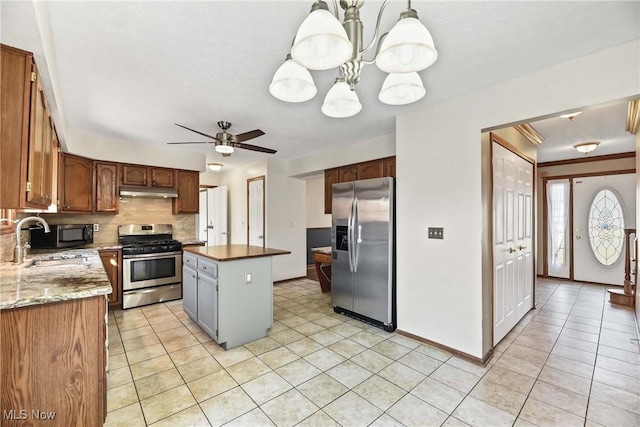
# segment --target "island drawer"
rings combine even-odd
[[[195,255],[191,253],[185,251],[184,253],[183,251],[183,264],[195,270],[198,268],[198,257]]]
[[[218,272],[218,266],[215,262],[207,260],[208,259],[199,258],[198,261],[198,270],[206,274],[215,278],[217,278]]]

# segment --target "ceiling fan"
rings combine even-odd
[[[217,132],[215,136],[204,133],[176,123],[176,126],[186,129],[213,140],[214,141],[188,142],[171,142],[167,144],[191,144],[214,143],[216,151],[222,154],[222,156],[227,157],[233,153],[235,148],[239,148],[271,154],[274,154],[278,151],[271,149],[245,143],[243,142],[266,134],[261,130],[257,129],[247,132],[235,135],[227,132],[232,124],[226,121],[218,121],[217,123],[223,132]]]

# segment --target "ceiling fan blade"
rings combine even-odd
[[[166,144],[208,144],[213,142],[205,141],[200,141],[198,142],[169,142]]]
[[[274,154],[278,151],[271,149],[267,148],[249,144],[235,142],[237,143],[233,143],[233,147],[244,149],[261,152],[272,154]]]
[[[259,129],[235,135],[234,138],[234,142],[241,142],[245,141],[264,135],[265,133]]]
[[[191,131],[201,135],[215,140],[220,140],[215,136],[214,136],[207,134],[201,132],[187,127],[176,123],[175,125]]]

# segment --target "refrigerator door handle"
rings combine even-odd
[[[354,248],[353,247],[353,230],[354,226],[353,222],[354,212],[354,203],[352,199],[352,203],[350,207],[348,220],[347,223],[348,228],[347,233],[347,248],[348,254],[349,268],[350,272],[354,272],[353,253]]]
[[[353,223],[353,240],[354,244],[353,259],[353,271],[357,273],[358,262],[359,248],[359,244],[362,240],[361,239],[361,231],[362,227],[359,225],[358,210],[358,200],[359,199],[355,198],[353,204],[354,208]],[[358,237],[357,240],[355,234],[356,232],[356,223],[358,230]]]

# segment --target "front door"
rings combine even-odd
[[[248,202],[248,221],[248,245],[255,246],[265,247],[264,228],[265,209],[264,182],[264,176],[253,178],[247,180]]]
[[[624,285],[625,253],[624,228],[635,228],[635,174],[613,175],[573,178],[573,258],[574,280],[616,285]]]
[[[532,307],[533,301],[532,295],[533,283],[532,226],[533,164],[493,141],[493,250],[494,260],[493,281],[494,345],[501,341],[504,337]]]

